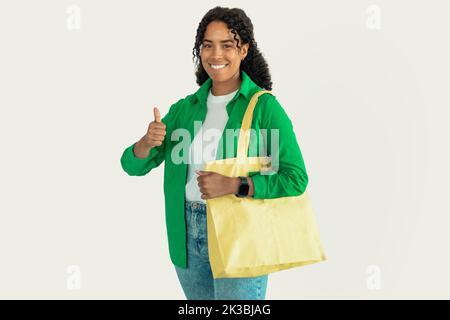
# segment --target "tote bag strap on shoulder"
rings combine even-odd
[[[250,129],[252,121],[253,116],[253,112],[259,97],[263,94],[267,93],[272,94],[272,92],[268,90],[262,90],[257,92],[253,95],[251,99],[244,115],[241,127],[239,134],[237,154],[237,158],[241,160],[247,158],[247,154],[250,140]]]

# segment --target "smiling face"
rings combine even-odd
[[[225,23],[221,21],[214,21],[209,23],[205,31],[204,38],[200,48],[200,53],[202,65],[209,76],[215,83],[221,83],[232,82],[238,79],[240,74],[239,72],[242,59],[247,55],[249,44],[243,45],[238,34],[236,36],[239,42],[240,50],[238,49],[234,34],[230,31]]]

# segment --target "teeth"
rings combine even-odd
[[[214,69],[221,69],[225,67],[226,66],[228,65],[214,65],[210,64],[210,66]]]

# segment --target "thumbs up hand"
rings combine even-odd
[[[147,146],[151,148],[153,147],[162,145],[163,142],[165,138],[166,132],[166,125],[162,122],[161,121],[161,117],[159,109],[155,106],[153,109],[154,116],[154,120],[149,124],[146,135],[144,136],[144,140]]]

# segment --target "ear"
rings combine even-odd
[[[241,60],[245,59],[245,57],[246,57],[248,53],[249,45],[247,42],[246,44],[242,45],[241,50]]]

